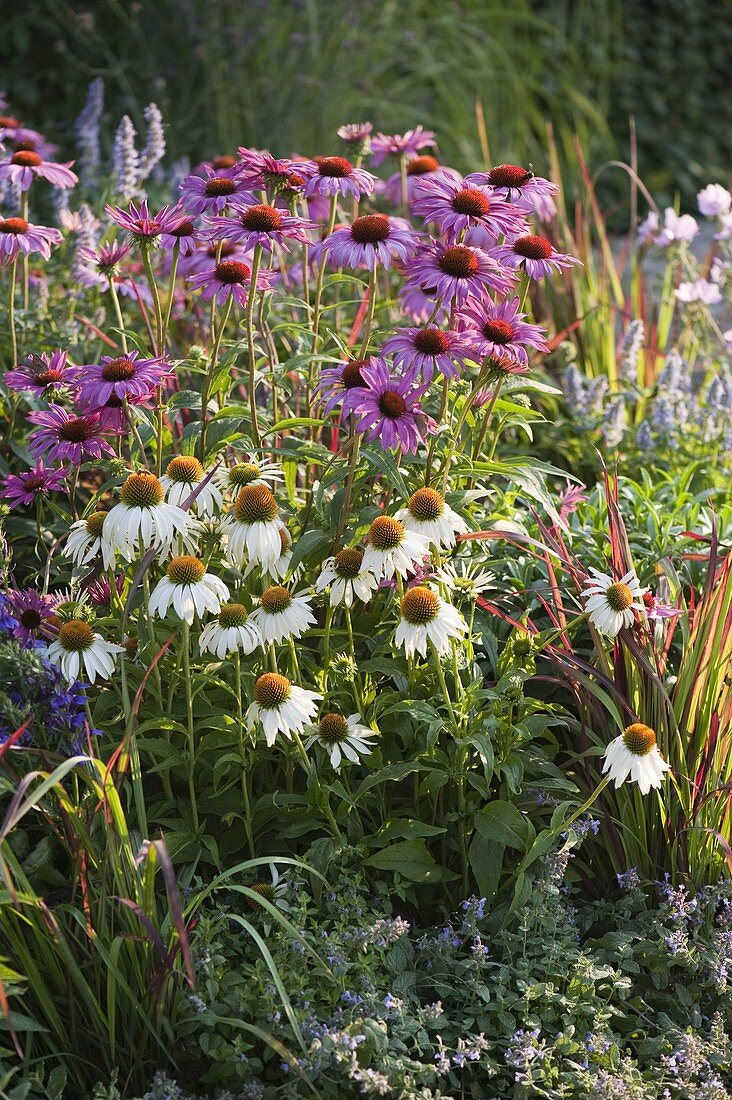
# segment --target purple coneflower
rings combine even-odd
[[[58,147],[48,142],[40,132],[24,126],[18,119],[11,116],[3,115],[0,119],[0,137],[4,143],[9,144],[18,150],[34,151],[45,157],[49,157],[57,153]]]
[[[524,269],[530,278],[537,279],[552,275],[555,271],[582,263],[579,259],[557,251],[548,239],[537,235],[523,235],[494,249],[491,254],[508,269]]]
[[[9,611],[18,624],[12,631],[12,636],[24,646],[39,641],[45,641],[52,637],[55,631],[55,612],[58,602],[57,598],[50,595],[43,595],[31,588],[23,590],[11,589],[5,593]]]
[[[362,372],[362,367],[375,364],[377,360],[372,357],[368,359],[357,359],[349,360],[334,367],[324,368],[321,372],[315,390],[319,400],[323,403],[323,415],[327,417],[340,403],[343,414],[352,412],[363,395],[367,384]]]
[[[493,243],[500,236],[513,236],[529,231],[525,213],[519,208],[509,202],[492,197],[490,190],[483,186],[458,178],[452,179],[443,174],[435,174],[432,178],[425,180],[413,202],[413,211],[428,222],[436,222],[442,235],[452,241],[457,240],[463,232],[478,225],[487,237],[487,241],[475,241],[481,245]]]
[[[346,144],[363,145],[370,137],[373,131],[373,123],[366,121],[361,123],[349,124],[344,124],[337,129],[337,134]]]
[[[421,373],[425,381],[430,382],[436,370],[446,377],[456,377],[460,374],[458,364],[463,365],[466,359],[472,358],[473,353],[462,335],[451,330],[445,330],[429,324],[422,327],[396,330],[395,334],[387,340],[382,349],[383,354],[392,354],[395,365],[408,371]]]
[[[194,289],[200,289],[202,300],[214,299],[220,306],[232,298],[242,307],[246,306],[248,293],[250,288],[251,270],[247,264],[234,260],[222,260],[213,268],[190,277],[188,281]],[[257,274],[256,290],[264,291],[272,289],[273,275],[260,269]]]
[[[208,270],[218,262],[228,260],[251,264],[251,253],[239,246],[226,240],[210,243],[199,240],[194,250],[180,257],[179,274],[186,276],[197,274]]]
[[[234,196],[238,196],[245,202],[257,202],[243,178],[240,164],[230,168],[215,169],[203,165],[204,176],[194,174],[186,177],[180,185],[183,206],[193,215],[207,214],[220,215],[227,207]]]
[[[292,175],[298,173],[299,165],[290,158],[275,158],[268,150],[257,150],[239,147],[237,151],[239,158],[238,167],[245,184],[255,191],[265,190],[275,193],[293,185]],[[300,185],[304,182],[300,176]]]
[[[431,321],[440,324],[448,322],[450,313],[449,303],[443,300],[437,308],[434,298],[426,294],[418,285],[403,285],[398,292],[399,307],[403,313],[416,323],[424,323]]]
[[[138,206],[131,202],[128,210],[110,205],[105,205],[105,210],[114,222],[129,233],[131,241],[143,244],[158,244],[163,233],[169,233],[176,225],[180,217],[180,211],[178,207],[163,206],[157,213],[153,214],[149,211],[147,199],[143,199]]]
[[[643,593],[642,599],[648,619],[652,621],[658,619],[673,618],[681,614],[681,609],[670,606],[661,602],[649,591]]]
[[[378,439],[383,449],[394,449],[399,445],[405,452],[416,452],[419,445],[425,442],[425,432],[430,420],[422,411],[418,402],[427,389],[427,385],[415,386],[414,375],[392,376],[386,363],[382,360],[376,360],[360,369],[367,385],[353,411],[356,417],[356,430],[363,433],[368,441]]]
[[[21,217],[0,218],[0,264],[8,264],[15,260],[20,253],[26,255],[37,251],[46,260],[50,258],[51,246],[62,243],[62,234],[58,229],[42,226],[33,225]]]
[[[351,195],[354,199],[372,193],[376,183],[376,177],[363,169],[354,167],[345,157],[331,156],[297,164],[297,171],[305,180],[305,196],[309,198],[313,196],[324,197]]]
[[[112,447],[101,437],[99,419],[96,414],[76,415],[57,405],[51,404],[48,409],[30,413],[27,417],[28,421],[39,426],[39,430],[33,432],[30,437],[28,447],[34,458],[46,453],[50,460],[67,461],[73,466],[78,466],[86,459],[101,459],[104,455],[114,455]]]
[[[15,390],[31,392],[35,397],[54,393],[75,379],[76,369],[66,367],[67,352],[57,348],[50,356],[46,353],[30,355],[26,363],[6,372],[3,380],[6,385]]]
[[[253,249],[257,244],[270,253],[275,243],[288,252],[287,238],[304,243],[309,243],[308,231],[316,228],[315,224],[270,205],[261,203],[247,204],[238,199],[231,204],[231,217],[218,217],[209,219],[204,227],[204,236],[210,240],[226,237],[227,241],[237,244],[246,249]]]
[[[121,401],[143,398],[151,394],[163,379],[170,376],[173,367],[162,358],[140,359],[138,351],[132,351],[119,357],[101,356],[101,362],[79,366],[77,380],[80,390],[80,399],[89,410],[103,407],[113,395]]]
[[[423,148],[435,145],[435,133],[424,129],[421,125],[400,135],[387,135],[380,132],[373,136],[371,140],[372,166],[378,167],[388,155],[413,157]]]
[[[62,164],[44,160],[39,153],[31,150],[18,150],[6,161],[0,163],[0,180],[8,180],[22,191],[29,189],[35,176],[46,180],[55,187],[66,189],[74,186],[78,181],[76,174],[70,170],[70,166],[74,161]]]
[[[11,508],[21,505],[27,506],[33,503],[37,498],[42,497],[52,492],[67,492],[64,469],[45,467],[42,459],[32,469],[15,474],[8,474],[2,481],[0,495],[8,501]]]
[[[559,193],[559,187],[545,178],[535,176],[533,171],[511,164],[500,164],[486,173],[474,173],[468,178],[491,187],[496,194],[504,196],[508,200],[527,210],[533,210],[544,220],[549,220],[557,213],[553,197]]]
[[[462,244],[434,243],[419,249],[406,268],[407,282],[411,285],[417,284],[426,294],[450,302],[455,298],[459,306],[470,296],[481,297],[487,288],[502,295],[507,293],[513,284],[513,278],[509,272],[483,250]]]
[[[120,244],[116,242],[101,245],[98,249],[87,247],[80,247],[77,252],[77,258],[95,270],[100,275],[99,284],[106,284],[108,279],[116,277],[119,273],[119,267],[121,262],[130,250],[130,244]]]
[[[197,232],[194,220],[186,210],[181,201],[169,212],[176,218],[168,223],[166,219],[166,228],[160,239],[160,246],[167,251],[172,251],[176,246],[181,257],[187,255],[196,250],[197,238]]]
[[[101,433],[121,434],[129,431],[129,419],[125,405],[132,406],[151,407],[154,397],[154,391],[140,396],[128,396],[126,402],[114,393],[101,405],[91,404],[83,393],[79,393],[77,399],[77,408],[79,413],[83,415],[95,415],[98,419],[98,425]]]
[[[436,178],[444,178],[457,181],[462,178],[458,172],[448,167],[440,165],[436,158],[430,155],[420,155],[412,158],[406,165],[406,182],[407,200],[410,205],[421,194],[424,184]],[[402,177],[400,172],[396,172],[385,181],[377,185],[377,192],[384,195],[391,204],[397,206],[401,202],[402,194]]]
[[[388,216],[384,214],[368,214],[356,218],[350,225],[339,227],[322,242],[321,249],[335,267],[364,268],[371,270],[379,263],[388,268],[394,260],[405,262],[413,255],[420,242],[420,236],[405,219]]]
[[[519,312],[520,301],[517,296],[509,300],[495,303],[488,299],[470,300],[458,314],[457,320],[461,334],[472,346],[480,359],[490,357],[499,362],[506,359],[512,359],[524,364],[528,362],[527,346],[543,352],[549,350],[543,335],[544,331],[541,327],[524,321],[525,314]]]

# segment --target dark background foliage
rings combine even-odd
[[[732,15],[728,0],[504,0],[208,0],[140,0],[29,0],[21,6],[4,0],[2,81],[15,111],[72,145],[71,123],[83,104],[88,81],[101,74],[107,85],[107,119],[113,129],[124,112],[141,128],[143,107],[152,99],[159,104],[168,123],[171,153],[196,157],[246,144],[311,154],[330,147],[338,123],[369,117],[381,130],[401,130],[420,122],[438,129],[444,156],[461,167],[484,160],[476,119],[476,103],[484,112],[490,157],[524,159],[546,168],[547,127],[551,124],[562,158],[571,162],[575,132],[593,162],[629,155],[629,117],[635,117],[641,174],[652,190],[669,199],[678,188],[688,200],[700,184],[727,178],[732,128],[732,98],[725,94],[732,55]]]

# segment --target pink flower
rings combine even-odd
[[[473,352],[461,334],[429,324],[420,328],[398,329],[394,335],[387,340],[382,349],[383,354],[392,354],[395,365],[404,370],[422,374],[424,380],[430,382],[436,369],[445,377],[458,377],[460,366],[473,356]]]
[[[697,194],[697,200],[698,208],[701,214],[708,217],[713,217],[728,214],[732,205],[732,195],[728,189],[718,184],[709,184]]]
[[[67,492],[64,469],[45,467],[43,461],[39,461],[32,469],[16,474],[9,474],[3,479],[1,495],[8,501],[11,508],[15,507],[21,504],[27,506],[35,502],[37,498],[42,497],[52,492]]]
[[[488,289],[502,295],[507,293],[513,284],[513,276],[485,251],[462,244],[447,244],[435,242],[431,245],[422,247],[405,267],[408,285],[417,285],[427,295],[449,303],[455,298],[459,306],[470,296],[480,297]]]
[[[33,225],[23,218],[18,217],[0,218],[0,264],[8,264],[15,260],[19,254],[27,255],[37,251],[46,260],[50,258],[51,246],[62,243],[62,234],[58,229]]]
[[[424,129],[421,125],[400,135],[387,135],[380,132],[373,136],[371,143],[372,163],[374,167],[378,167],[388,155],[413,157],[424,147],[435,146],[435,133]]]
[[[27,363],[5,373],[4,378],[5,384],[13,389],[30,392],[36,396],[41,396],[53,393],[75,380],[76,368],[66,368],[67,352],[57,348],[50,356],[46,353],[34,354],[28,357]]]
[[[437,174],[424,182],[413,202],[413,210],[427,222],[435,222],[441,234],[451,241],[457,241],[463,232],[474,227],[479,228],[483,239],[474,238],[472,242],[482,247],[490,246],[501,236],[516,236],[529,231],[525,212],[505,199],[494,197],[490,188],[458,178],[452,179],[443,174]]]
[[[4,593],[8,606],[8,610],[17,623],[11,635],[24,646],[33,642],[47,640],[52,637],[55,631],[55,612],[59,601],[57,597],[49,595],[43,595],[32,589],[21,590],[10,589]]]
[[[674,295],[681,303],[688,304],[699,302],[709,305],[717,304],[722,301],[722,294],[719,286],[715,283],[702,279],[698,279],[692,282],[681,282]]]
[[[667,208],[664,212],[664,225],[657,235],[655,243],[662,247],[667,247],[673,243],[690,243],[699,231],[698,222],[690,215],[679,215],[671,208]]]
[[[178,207],[164,207],[154,214],[149,211],[147,199],[143,199],[138,206],[131,202],[128,210],[108,205],[104,206],[106,213],[122,228],[128,231],[131,240],[135,242],[158,245],[162,233],[169,233],[177,224],[180,217],[180,211]]]
[[[577,258],[558,252],[547,238],[536,235],[523,235],[492,250],[491,255],[509,269],[523,269],[532,279],[539,279],[551,275],[557,270],[581,263]]]
[[[119,357],[102,356],[100,363],[82,365],[77,368],[77,383],[80,389],[79,400],[90,410],[102,408],[113,395],[122,402],[150,396],[161,382],[172,374],[173,367],[162,358],[140,359],[138,351],[132,351]]]
[[[39,430],[32,433],[29,440],[29,449],[34,458],[46,453],[50,460],[68,461],[74,466],[79,466],[85,459],[101,459],[104,455],[114,456],[113,448],[101,437],[98,415],[94,414],[78,416],[55,404],[51,404],[48,409],[31,413],[27,417],[28,421],[39,426]]]
[[[347,144],[363,145],[369,139],[373,129],[373,124],[369,122],[364,122],[353,124],[344,124],[337,129],[337,135]]]
[[[8,180],[22,191],[27,190],[32,184],[34,177],[45,179],[55,187],[65,189],[73,187],[78,181],[78,177],[70,169],[71,162],[60,164],[44,160],[38,152],[27,150],[19,150],[12,155],[9,160],[0,163],[0,180]]]
[[[204,164],[203,168],[204,176],[193,174],[186,177],[180,185],[183,206],[193,215],[199,215],[205,213],[217,215],[224,211],[235,196],[247,203],[255,203],[256,199],[242,175],[241,165],[215,170]]]
[[[547,221],[556,215],[555,197],[559,192],[559,187],[545,178],[535,176],[533,171],[509,163],[496,166],[486,173],[474,173],[465,178],[472,183],[481,183],[491,187],[494,193],[528,211],[534,210],[542,220]]]
[[[341,404],[343,414],[351,412],[362,396],[367,383],[362,371],[365,366],[374,365],[377,361],[373,356],[366,359],[352,359],[333,367],[322,368],[315,390],[319,400],[323,406],[323,415],[327,416]]]
[[[188,280],[192,288],[201,290],[201,296],[203,300],[213,299],[220,305],[232,299],[245,308],[250,287],[251,269],[247,264],[234,260],[223,260],[213,268],[192,276]],[[272,289],[274,277],[271,273],[259,270],[255,290],[264,291]]]
[[[379,263],[388,268],[394,260],[404,262],[414,253],[420,242],[420,236],[405,219],[379,214],[368,214],[357,218],[349,225],[339,227],[321,243],[320,249],[336,267],[373,269]]]
[[[286,240],[291,239],[303,243],[309,243],[308,231],[316,229],[315,224],[267,204],[258,203],[247,204],[238,198],[230,203],[231,217],[218,217],[209,219],[205,222],[202,236],[210,241],[223,238],[246,249],[253,249],[257,244],[271,253],[275,244],[289,252]]]
[[[414,375],[392,376],[386,363],[382,360],[372,360],[370,364],[361,368],[361,373],[366,383],[353,410],[356,420],[356,430],[363,433],[368,441],[378,439],[383,449],[395,449],[398,445],[406,452],[416,452],[419,444],[425,442],[425,431],[431,421],[422,411],[419,402],[427,388],[426,384],[418,387],[414,385]]]
[[[350,195],[359,198],[374,191],[376,177],[363,169],[354,167],[346,158],[334,156],[320,158],[316,161],[303,162],[297,165],[297,171],[305,180],[305,196],[309,198],[313,196],[326,197]]]
[[[448,167],[442,166],[432,155],[418,155],[408,161],[406,165],[406,178],[407,202],[411,205],[415,199],[422,193],[424,185],[434,179],[441,178],[458,181],[462,178],[458,172]],[[396,172],[385,181],[377,184],[376,190],[378,194],[383,194],[392,205],[396,206],[400,204],[402,196],[402,178],[400,172]]]
[[[465,339],[473,348],[478,358],[483,359],[487,357],[499,360],[512,359],[524,364],[528,362],[527,346],[544,352],[549,350],[541,327],[524,321],[525,314],[519,312],[520,298],[516,297],[496,304],[488,299],[478,300],[472,299],[458,312],[457,319],[459,330]]]

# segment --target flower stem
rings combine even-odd
[[[199,822],[195,783],[195,737],[192,690],[190,671],[190,625],[184,620],[182,634],[182,669],[185,686],[187,717],[188,760],[187,764],[189,796],[193,821],[194,832],[198,832]]]
[[[127,354],[128,349],[125,325],[118,294],[115,286],[113,277],[109,275],[108,280],[109,290],[118,327],[120,334],[121,345],[123,353]]]
[[[199,444],[200,460],[204,464],[205,454],[208,405],[211,388],[216,369],[222,337],[231,313],[233,299],[229,297],[221,323],[217,328],[214,336],[210,362],[202,389],[201,400],[201,428]]]
[[[242,696],[241,683],[241,665],[240,654],[237,649],[234,654],[234,667],[235,689],[237,708],[237,728],[239,748],[241,759],[241,783],[245,814],[245,827],[250,855],[253,860],[256,856],[253,835],[253,825],[249,784],[249,773],[247,767],[248,754],[245,746]]]
[[[260,447],[261,439],[258,424],[256,396],[256,354],[254,336],[254,309],[256,298],[256,287],[262,251],[262,246],[258,244],[254,250],[251,269],[249,294],[247,299],[246,316],[246,328],[249,364],[249,403],[252,438],[256,447]]]
[[[8,310],[9,325],[11,340],[11,353],[12,357],[10,367],[16,367],[18,354],[17,347],[17,339],[15,323],[15,300],[17,269],[17,256],[12,262],[10,269],[10,280]]]

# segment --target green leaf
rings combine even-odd
[[[430,873],[438,870],[437,866],[423,839],[416,839],[395,843],[371,856],[364,861],[366,865],[382,870],[397,872],[403,877],[411,881],[423,881],[430,877]]]
[[[474,816],[474,824],[476,829],[484,839],[516,849],[523,852],[533,837],[533,829],[528,821],[512,803],[496,801],[490,803]]]

